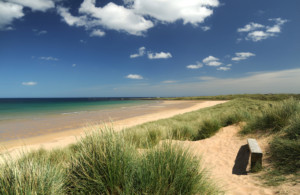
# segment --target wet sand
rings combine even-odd
[[[5,151],[10,153],[14,151],[18,151],[22,146],[26,146],[26,149],[35,149],[41,147],[48,149],[58,147],[62,147],[75,142],[78,137],[82,135],[86,131],[97,128],[105,123],[109,123],[113,124],[114,128],[118,130],[151,121],[153,121],[164,118],[168,118],[178,114],[188,112],[215,105],[220,103],[224,103],[226,101],[158,101],[146,105],[132,106],[124,108],[105,110],[67,115],[53,116],[37,120],[11,121],[0,125],[2,129],[2,133],[0,142],[1,152]],[[5,125],[10,128],[14,126],[17,129],[12,132],[3,128]],[[19,138],[17,139],[11,139],[16,137],[16,134]]]

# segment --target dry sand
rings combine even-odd
[[[235,195],[261,195],[284,194],[294,194],[292,195],[300,194],[300,185],[293,186],[289,184],[282,185],[278,187],[272,187],[262,186],[262,181],[256,176],[261,173],[247,173],[249,170],[249,163],[247,167],[247,172],[241,171],[240,167],[243,166],[241,157],[235,165],[236,156],[242,149],[241,156],[245,154],[243,150],[247,147],[247,143],[246,138],[241,138],[238,134],[240,127],[236,125],[224,127],[215,135],[213,137],[198,141],[175,141],[188,147],[196,156],[201,156],[202,158],[203,167],[208,169],[213,180],[221,187],[225,190],[226,194]],[[268,144],[268,138],[262,138],[264,137],[256,139],[264,152]],[[263,159],[263,164],[265,163],[266,159]]]

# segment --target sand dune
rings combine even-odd
[[[267,187],[261,185],[262,181],[256,177],[259,173],[254,174],[252,173],[247,173],[238,169],[236,170],[232,170],[241,162],[239,161],[235,162],[238,152],[247,146],[246,138],[242,138],[238,136],[239,126],[230,126],[223,128],[214,136],[210,138],[198,141],[179,141],[186,146],[196,155],[202,155],[203,166],[209,170],[214,181],[225,190],[226,194],[235,195],[260,195],[283,194],[299,194],[300,190],[300,185],[294,186],[288,185],[284,185],[277,187]],[[265,151],[269,139],[262,138],[257,140],[264,151]],[[246,170],[249,171],[249,165]]]

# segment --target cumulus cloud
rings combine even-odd
[[[144,78],[140,75],[136,74],[130,74],[126,76],[126,78],[131,79],[142,79]]]
[[[10,30],[13,28],[8,26],[16,19],[19,19],[23,17],[24,15],[23,10],[23,6],[16,4],[15,4],[8,2],[4,2],[0,1],[0,30]]]
[[[51,8],[55,7],[54,1],[52,0],[7,0],[5,1],[0,1],[0,30],[13,30],[13,29],[10,25],[12,24],[14,20],[22,18],[25,14],[24,15],[23,8],[25,7],[29,8],[33,11],[43,11],[43,12]]]
[[[217,70],[227,71],[231,69],[230,67],[221,67],[217,68]]]
[[[101,30],[97,29],[95,30],[93,30],[90,34],[91,37],[103,37],[105,34],[105,32]]]
[[[186,66],[186,68],[191,69],[198,69],[203,67],[203,64],[199,62],[196,62],[196,65],[190,65]]]
[[[60,59],[53,57],[49,56],[47,57],[40,57],[41,60],[52,61],[57,61]]]
[[[178,20],[183,20],[184,24],[190,23],[194,25],[201,23],[203,23],[205,19],[213,14],[213,9],[220,5],[218,0],[191,0],[187,1],[179,0],[163,0],[165,1],[159,0],[127,0],[126,2],[133,8],[135,12],[145,16],[150,16],[160,21],[172,23]]]
[[[71,14],[67,8],[59,7],[57,8],[58,12],[66,23],[71,26],[82,26],[88,29],[101,26],[101,28],[126,32],[132,35],[143,36],[148,29],[153,28],[155,23],[159,22],[163,23],[172,23],[178,20],[182,20],[184,24],[189,23],[196,26],[201,23],[203,23],[205,19],[213,14],[213,9],[219,6],[219,0],[189,0],[188,2],[180,0],[123,0],[124,4],[121,5],[110,2],[101,7],[96,7],[96,0],[84,0],[78,9],[79,15],[75,16]],[[206,31],[211,28],[203,25],[202,30]]]
[[[111,2],[103,7],[95,7],[95,0],[84,0],[79,9],[80,14],[85,14],[85,16],[89,16],[94,23],[97,23],[108,29],[120,31],[124,31],[130,34],[137,35],[143,35],[143,32],[147,31],[148,29],[153,27],[154,25],[150,20],[146,20],[143,16],[136,14],[133,9],[129,9],[121,5],[117,5]]]
[[[28,82],[22,82],[22,85],[27,86],[32,86],[37,85],[37,82],[30,81]]]
[[[234,61],[236,61],[245,60],[250,57],[255,56],[256,55],[250,52],[239,52],[235,53],[236,56],[231,59]]]
[[[219,66],[223,64],[220,62],[219,63],[219,59],[213,56],[209,56],[203,59],[203,63],[205,63],[205,65],[210,66]]]
[[[264,25],[252,22],[251,22],[243,27],[244,28],[239,28],[236,30],[240,33],[246,33],[245,41],[246,40],[248,40],[256,42],[272,37],[277,36],[281,31],[282,26],[287,22],[287,20],[279,18],[273,18],[268,20],[274,23],[276,23],[272,26]]]
[[[132,54],[131,53],[130,58],[135,58],[139,57],[144,56],[146,52],[145,53],[146,48],[145,47],[141,47],[138,49],[138,53],[134,54]]]
[[[246,32],[253,31],[255,30],[264,28],[266,26],[257,23],[251,22],[250,23],[246,25],[242,28],[238,28],[238,30],[236,31],[241,32]]]
[[[57,13],[61,16],[63,21],[67,23],[68,25],[73,26],[81,27],[83,26],[87,28],[88,28],[93,25],[88,21],[88,20],[86,16],[73,16],[69,11],[69,9],[62,7],[58,6],[57,9]]]
[[[171,53],[167,52],[162,52],[158,53],[148,53],[148,58],[151,59],[167,59],[172,57]]]
[[[219,59],[213,56],[209,56],[203,59],[204,64],[205,63],[207,63],[211,61],[215,61],[219,60]]]
[[[155,53],[149,52],[151,51],[146,52],[146,48],[143,46],[138,49],[138,53],[132,54],[128,57],[133,58],[141,57],[144,56],[147,52],[148,54],[148,59],[167,59],[172,57],[171,53],[169,52],[163,52]]]
[[[222,65],[222,63],[218,61],[211,61],[205,64],[208,66],[218,66]]]
[[[7,0],[10,2],[21,5],[25,7],[29,7],[30,8],[34,11],[45,11],[51,8],[54,8],[55,6],[54,1],[52,0]]]

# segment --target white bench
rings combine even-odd
[[[250,138],[248,139],[247,139],[249,150],[250,150],[251,158],[250,163],[251,161],[251,171],[257,171],[262,168],[262,158],[263,154],[262,151],[257,142],[255,139]]]

